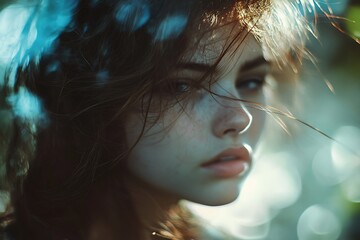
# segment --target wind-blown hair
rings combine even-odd
[[[156,110],[155,122],[168,107],[169,97],[177,95],[167,78],[188,51],[199,44],[201,37],[194,43],[194,36],[205,36],[211,29],[237,22],[239,27],[236,39],[229,39],[218,61],[234,45],[241,44],[240,32],[248,31],[262,43],[268,58],[274,58],[281,64],[302,55],[307,28],[300,11],[297,7],[284,0],[185,0],[181,1],[159,0],[106,1],[73,0],[71,4],[71,18],[60,30],[53,35],[48,46],[40,46],[39,42],[34,42],[44,51],[35,54],[30,50],[8,70],[6,82],[2,90],[4,95],[10,96],[25,92],[39,98],[44,116],[35,119],[23,118],[14,114],[11,136],[4,159],[5,172],[0,188],[11,192],[11,202],[14,207],[14,221],[10,227],[18,239],[139,239],[139,218],[136,214],[123,180],[126,171],[125,160],[132,147],[126,143],[123,129],[128,113],[138,107],[143,111],[145,121],[149,121],[155,94],[162,104]],[[49,28],[37,29],[38,39],[45,35]],[[45,1],[50,9],[58,4]],[[34,17],[28,21],[38,22],[44,19]],[[7,101],[9,109],[13,101]]]

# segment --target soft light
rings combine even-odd
[[[334,240],[338,238],[340,234],[341,230],[339,219],[330,211],[324,207],[320,205],[313,205],[306,209],[302,214],[299,219],[297,229],[297,233],[299,240],[312,240],[316,239],[321,240]]]
[[[183,31],[187,23],[187,17],[184,15],[178,14],[180,15],[175,15],[169,16],[162,20],[158,27],[153,32],[154,40],[163,41],[168,39],[172,39],[178,37]]]
[[[338,184],[344,180],[344,177],[338,174],[337,170],[332,158],[331,151],[330,147],[327,145],[318,150],[314,157],[312,165],[313,172],[315,177],[318,181],[320,183],[326,186],[332,186]]]
[[[148,21],[150,17],[150,11],[149,6],[145,1],[139,0],[134,0],[130,1],[127,1],[119,4],[117,8],[115,17],[118,22],[128,30],[134,31],[138,29],[148,22]]]
[[[8,64],[11,60],[16,54],[20,47],[21,35],[24,27],[32,12],[31,9],[25,7],[20,5],[11,5],[1,11],[0,14],[0,64]]]
[[[332,143],[332,147],[331,152],[332,156],[333,164],[339,177],[345,179],[351,176],[360,170],[360,131],[357,127],[349,126],[341,126],[336,132],[334,138],[338,141]]]
[[[25,121],[29,120],[30,121],[36,121],[45,120],[45,115],[42,109],[42,104],[39,98],[30,92],[25,88],[21,86],[17,94],[13,94],[7,98],[8,103],[12,106],[12,109],[15,116]]]
[[[242,239],[261,239],[266,238],[270,227],[270,221],[278,214],[281,209],[288,207],[294,203],[300,195],[301,191],[301,181],[300,176],[292,161],[295,161],[290,154],[283,152],[266,155],[256,161],[253,170],[244,183],[239,198],[234,202],[225,206],[215,207],[209,207],[193,204],[189,205],[192,211],[197,215],[235,237]]]

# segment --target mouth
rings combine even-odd
[[[244,146],[236,147],[227,149],[215,156],[215,157],[204,163],[200,165],[217,177],[224,178],[230,178],[245,174],[250,167],[251,163],[251,157],[250,150]]]

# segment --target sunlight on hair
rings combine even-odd
[[[264,46],[266,51],[265,53],[267,58],[276,60],[285,64],[286,59],[283,57],[285,53],[291,50],[298,55],[299,60],[303,54],[307,54],[303,49],[305,42],[309,38],[306,36],[310,33],[315,36],[316,35],[310,24],[302,17],[303,14],[299,5],[308,11],[314,11],[314,4],[313,0],[304,1],[297,0],[298,4],[279,0],[281,1],[273,1],[272,8],[261,17],[257,23],[252,23],[261,26],[255,32],[255,36],[262,36],[260,39]],[[292,69],[296,72],[296,67]],[[287,28],[287,31],[282,30]]]
[[[320,205],[313,205],[306,209],[303,213],[299,219],[298,223],[297,232],[299,240],[312,240],[317,239],[336,240],[340,236],[341,228],[339,220],[331,211],[324,207]]]
[[[346,12],[347,4],[348,6],[350,0],[340,0],[342,1],[336,0],[319,0],[317,1],[316,2],[316,7],[319,11],[321,14],[321,11],[325,11],[331,13],[335,15],[340,15],[344,13],[345,10]]]

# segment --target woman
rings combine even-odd
[[[7,156],[8,182],[15,182],[11,188],[14,211],[13,219],[4,236],[13,239],[209,239],[186,210],[179,206],[179,200],[184,199],[207,205],[220,205],[229,203],[236,199],[239,193],[238,185],[245,177],[251,166],[255,149],[263,130],[267,108],[266,80],[273,68],[287,62],[296,62],[296,57],[301,51],[305,29],[297,8],[284,1],[251,0],[175,1],[162,0],[110,1],[93,1],[79,0],[66,5],[71,17],[58,33],[49,27],[44,30],[55,32],[48,47],[38,43],[42,24],[37,25],[38,35],[32,46],[43,47],[43,52],[38,56],[30,50],[25,52],[30,58],[22,58],[15,77],[14,94],[26,91],[39,97],[46,116],[30,124],[18,116],[15,120],[16,126]],[[26,173],[23,178],[14,176],[24,167]],[[59,3],[43,2],[50,9]],[[286,33],[280,34],[284,26],[288,26]],[[9,86],[13,75],[7,74]],[[22,164],[10,164],[17,159]],[[9,99],[9,105],[17,101]]]

